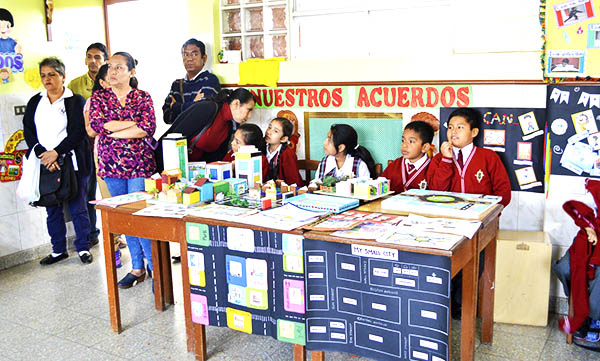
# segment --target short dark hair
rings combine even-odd
[[[65,77],[65,66],[63,62],[59,59],[56,57],[47,57],[42,60],[39,64],[39,69],[40,73],[43,66],[48,66],[54,68],[56,72],[58,72],[61,76]]]
[[[423,144],[431,144],[433,140],[434,135],[434,131],[432,126],[428,123],[423,121],[411,121],[405,126],[404,130],[411,130],[418,134],[418,138],[419,137]]]
[[[105,80],[106,82],[106,77],[108,70],[108,64],[103,64],[99,69],[97,74],[96,75],[94,83],[92,90],[92,94],[93,93],[98,90],[102,90],[103,88],[101,84],[100,85],[100,80]]]
[[[14,28],[14,20],[12,15],[9,10],[2,8],[0,8],[0,20],[10,22],[12,28],[13,26]]]
[[[186,41],[183,45],[181,49],[182,51],[183,52],[186,46],[190,45],[194,45],[198,47],[200,50],[202,56],[205,56],[205,44],[201,41],[198,40],[194,38],[190,38],[190,39]]]
[[[562,58],[562,63],[568,63],[566,64],[570,63],[569,59],[568,58],[564,58],[563,60]]]
[[[472,129],[476,128],[480,130],[483,118],[480,112],[472,108],[457,108],[449,115],[448,120],[449,122],[453,117],[458,116],[463,117],[467,122]]]
[[[108,51],[105,45],[101,43],[98,42],[90,44],[86,50],[86,54],[92,49],[96,49],[102,52],[104,56],[104,61],[108,60],[109,56]]]

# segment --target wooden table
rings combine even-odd
[[[178,242],[180,246],[187,346],[188,352],[195,352],[197,360],[207,360],[205,326],[193,323],[191,315],[190,289],[187,259],[186,221],[215,225],[220,225],[263,230],[269,229],[242,224],[192,217],[181,219],[154,217],[134,216],[133,213],[146,207],[143,201],[114,208],[103,206],[96,206],[101,211],[103,232],[110,319],[113,331],[119,334],[122,330],[115,260],[115,248],[111,234],[124,234],[151,239],[154,271],[155,305],[157,310],[164,310],[168,304],[173,304],[173,292],[169,248],[168,242]],[[463,289],[461,335],[461,360],[474,360],[474,345],[478,282],[479,252],[486,248],[481,309],[483,320],[481,342],[490,343],[493,337],[493,287],[495,272],[496,239],[498,231],[498,220],[502,207],[496,206],[481,217],[482,226],[473,239],[461,241],[450,251],[380,244],[378,246],[390,247],[405,251],[443,255],[451,258],[451,276],[454,277],[461,269],[463,273],[462,285]],[[312,238],[340,242],[373,245],[372,241],[332,239],[326,233],[310,232]],[[395,213],[388,211],[382,211],[378,200],[362,206],[357,210],[386,213]],[[294,360],[306,360],[305,346],[294,345]],[[324,360],[324,351],[312,351],[312,360]]]
[[[112,240],[112,234],[124,234],[139,237],[150,238],[152,245],[153,271],[153,279],[155,290],[155,308],[163,312],[168,304],[173,304],[173,290],[169,247],[168,242],[176,242],[180,244],[181,263],[187,348],[188,352],[194,352],[197,360],[203,361],[208,359],[206,351],[206,333],[204,325],[192,323],[187,247],[186,230],[186,221],[212,225],[231,226],[256,230],[277,231],[271,229],[243,224],[193,217],[186,217],[182,219],[156,217],[134,216],[135,212],[146,207],[146,203],[142,201],[117,207],[96,206],[101,212],[104,242],[105,264],[106,271],[110,319],[113,332],[120,333],[122,329],[115,262],[115,246]],[[298,361],[306,361],[306,356],[305,346],[294,344],[293,351],[293,360]],[[296,234],[302,234],[302,231],[295,231]]]

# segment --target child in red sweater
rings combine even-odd
[[[401,150],[402,156],[387,166],[381,176],[390,180],[390,189],[396,193],[400,193],[410,189],[428,189],[427,172],[430,162],[427,152],[431,149],[434,133],[432,126],[425,122],[421,121],[412,121],[405,126],[402,137]]]
[[[498,155],[491,150],[475,146],[472,142],[478,134],[482,121],[482,117],[476,110],[469,108],[459,108],[452,112],[449,117],[447,135],[448,140],[440,146],[440,152],[433,159],[430,167],[433,174],[431,189],[455,192],[502,196],[501,204],[505,207],[510,203],[511,195],[511,188],[507,172]]]
[[[458,108],[451,113],[448,121],[447,140],[440,147],[440,152],[433,158],[429,170],[431,174],[431,189],[446,191],[502,196],[501,204],[505,207],[509,204],[511,197],[511,188],[507,172],[499,157],[494,151],[474,146],[473,141],[479,133],[482,122],[482,115],[477,111],[470,108]],[[452,280],[451,295],[451,314],[454,319],[459,319],[461,314],[462,275],[460,271]],[[480,254],[480,265],[479,274],[481,275],[484,265],[484,250]]]
[[[269,164],[269,168],[267,180],[275,179],[281,179],[290,185],[295,184],[300,187],[304,184],[300,175],[297,163],[297,157],[294,149],[288,146],[288,142],[292,135],[294,126],[287,118],[277,117],[272,120],[265,133],[265,140],[267,144],[266,156]]]
[[[234,135],[231,145],[231,150],[227,153],[223,159],[223,161],[230,162],[234,162],[235,158],[234,153],[238,151],[241,146],[248,145],[254,145],[262,154],[262,175],[263,181],[266,180],[268,172],[268,163],[265,155],[266,151],[266,144],[260,127],[255,124],[244,123],[239,126]]]

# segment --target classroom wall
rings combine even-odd
[[[4,150],[5,143],[14,132],[22,128],[22,115],[15,115],[13,107],[23,105],[42,87],[30,85],[25,79],[26,70],[32,70],[36,75],[39,61],[48,55],[56,55],[66,63],[67,78],[78,76],[87,71],[84,62],[85,47],[95,41],[104,41],[104,33],[102,25],[102,0],[56,0],[52,29],[54,40],[50,43],[46,38],[45,15],[42,0],[22,0],[2,4],[12,13],[15,23],[11,36],[19,41],[22,46],[25,72],[11,75],[9,84],[0,84],[0,151]],[[18,182],[2,182],[0,188],[0,269],[24,262],[46,253],[50,249],[46,223],[46,213],[44,208],[33,208],[16,197],[16,189]],[[90,18],[72,18],[74,14],[84,14]],[[16,149],[27,149],[24,141]],[[72,226],[67,224],[72,235]],[[79,29],[68,28],[73,25]]]

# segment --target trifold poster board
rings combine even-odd
[[[306,316],[307,346],[308,350],[341,351],[378,360],[449,360],[449,323],[450,261],[449,257],[399,251],[394,249],[305,239],[304,247],[307,311]]]
[[[304,345],[305,337],[304,273],[302,255],[303,237],[299,235],[252,230],[243,228],[207,225],[187,222],[186,227],[188,246],[188,258],[191,293],[192,321],[203,325],[223,326],[247,333],[270,336],[279,340]]]
[[[247,333],[270,336],[279,340],[307,346],[308,350],[341,351],[378,360],[449,360],[449,319],[450,261],[449,257],[406,252],[375,246],[355,245],[306,239],[299,235],[223,226],[212,226],[188,222],[186,226],[191,290],[192,321],[200,324],[227,327]]]
[[[590,177],[600,177],[600,135],[598,124],[600,117],[600,86],[570,86],[554,85],[548,87],[547,98],[547,109],[549,140],[549,151],[551,151],[550,174]]]
[[[479,147],[484,147],[495,151],[499,156],[507,171],[513,191],[524,191],[542,193],[544,189],[544,153],[546,114],[545,108],[488,108],[480,107],[475,109],[483,115],[483,122],[479,135],[474,139],[474,144]],[[447,140],[448,117],[456,108],[440,108],[440,144]]]

